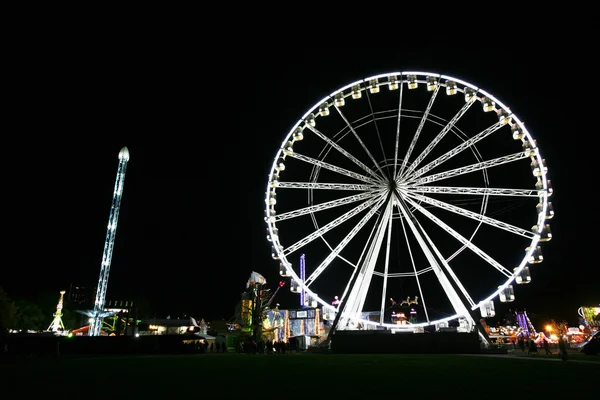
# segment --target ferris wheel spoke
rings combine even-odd
[[[375,223],[372,228],[366,241],[362,251],[355,265],[353,265],[353,270],[352,274],[345,287],[342,295],[340,299],[342,303],[346,300],[349,291],[354,281],[354,278],[359,270],[359,265],[361,264],[364,257],[367,252],[368,248],[368,244],[372,241],[375,234],[376,230],[379,225]],[[381,218],[381,215],[377,218]]]
[[[410,184],[404,188],[409,193],[428,193],[458,195],[506,196],[525,197],[531,197],[538,198],[546,193],[548,190],[518,189],[501,188],[475,187],[466,187],[424,186],[412,186]]]
[[[408,185],[413,186],[417,186],[466,174],[477,171],[482,170],[517,161],[530,157],[530,153],[525,151],[520,152],[509,155],[477,163],[447,171],[423,177],[414,181],[407,182]]]
[[[370,98],[369,91],[366,91],[367,95],[367,100],[371,114],[373,124],[374,124],[377,135],[384,160],[388,159],[387,158],[385,152],[377,122]],[[389,171],[389,166],[387,168]]]
[[[310,125],[307,125],[308,128],[320,138],[347,158],[366,172],[377,180],[382,181],[383,177],[379,175],[343,148],[337,143],[332,140],[325,135],[314,127]]]
[[[350,242],[373,216],[377,212],[384,200],[384,198],[380,198],[379,202],[372,208],[346,236],[331,252],[325,259],[313,272],[305,281],[306,286],[309,287],[326,269],[331,263]]]
[[[411,164],[407,169],[402,176],[406,176],[413,172],[429,154],[434,148],[443,138],[453,128],[460,118],[464,115],[474,102],[475,101],[467,101],[464,105],[457,113],[444,127],[439,133],[418,157]]]
[[[392,215],[392,198],[390,197],[385,210],[383,216],[378,225],[374,240],[371,243],[361,266],[359,269],[354,285],[353,285],[347,300],[342,308],[342,317],[346,320],[359,317],[360,313],[363,309],[368,290],[370,286],[377,260],[377,256],[379,255],[388,222]]]
[[[395,151],[394,156],[394,170],[393,177],[396,177],[398,164],[398,157],[399,145],[400,131],[402,111],[402,107],[403,91],[404,85],[400,85],[400,89],[398,109],[398,115],[396,129]]]
[[[473,212],[457,206],[424,196],[408,192],[403,192],[408,196],[418,201],[421,201],[434,206],[477,221],[480,221],[488,225],[505,230],[505,231],[525,237],[532,240],[536,235],[530,231],[521,228],[478,213]]]
[[[341,117],[345,122],[348,127],[369,157],[373,163],[377,168],[382,177],[385,177],[385,173],[382,170],[378,163],[359,136],[353,127],[337,105],[335,105],[335,107]]]
[[[358,195],[354,195],[319,204],[292,211],[286,212],[275,216],[275,222],[277,222],[310,214],[344,205],[367,199],[377,195],[377,192],[366,192]]]
[[[465,141],[458,146],[436,159],[409,175],[405,176],[405,180],[409,182],[416,180],[419,177],[436,167],[447,161],[463,151],[471,147],[481,140],[495,132],[503,126],[502,122],[498,122],[471,138]]]
[[[329,190],[354,191],[374,191],[379,189],[379,187],[374,185],[354,184],[329,183],[315,182],[277,182],[275,187],[279,188],[292,189],[306,189]]]
[[[348,170],[313,158],[295,152],[288,155],[288,157],[296,158],[297,159],[316,166],[327,169],[332,171],[361,181],[375,185],[378,185],[379,183],[373,179],[368,177]]]
[[[286,257],[324,234],[334,228],[368,208],[374,205],[381,197],[377,196],[366,201],[327,224],[317,230],[294,244],[284,249],[283,253]]]
[[[380,317],[380,323],[383,324],[384,322],[384,317],[385,303],[387,296],[387,286],[390,256],[391,242],[392,228],[393,218],[389,218],[388,220],[386,252],[384,269],[383,278],[383,285],[381,302]]]
[[[428,324],[430,321],[425,300],[425,297],[421,285],[419,277],[419,272],[417,272],[412,250],[409,242],[408,235],[404,222],[404,218],[401,218],[400,220],[405,239],[411,262],[414,273],[414,276],[416,280],[421,300],[425,314]],[[397,203],[398,211],[402,216],[402,210]],[[406,216],[407,219],[411,216]],[[431,271],[431,268],[427,269]]]
[[[432,270],[432,269],[433,268],[429,267],[428,268],[424,268],[416,272],[409,272],[393,273],[389,273],[388,276],[390,278],[414,277],[416,276],[414,275],[422,275]],[[374,275],[383,277],[383,273],[375,271]]]
[[[409,197],[404,197],[406,201],[412,205],[417,210],[436,224],[477,255],[507,277],[512,279],[512,273],[486,253],[452,228],[421,206],[415,201]]]
[[[444,259],[439,250],[430,238],[422,227],[421,227],[424,236],[431,248],[435,253],[445,269],[458,287],[465,298],[471,307],[475,307],[475,303],[470,295],[466,289],[462,284],[448,263]]]
[[[417,129],[409,147],[406,154],[399,172],[398,175],[402,176],[405,168],[422,130],[427,119],[433,104],[437,95],[439,91],[440,85],[436,85],[436,87],[431,97],[427,107],[422,117],[419,125]]]
[[[418,221],[409,212],[402,199],[398,197],[398,206],[406,217],[405,219],[411,230],[414,236],[417,240],[425,256],[429,262],[440,284],[444,290],[450,302],[458,315],[464,316],[470,320],[473,325],[474,322],[468,310],[447,277],[442,270],[440,263],[441,262],[446,270],[455,281],[458,281],[450,267],[433,244],[420,224],[417,227]],[[469,302],[470,296],[464,289],[463,293]],[[433,255],[432,250],[437,254],[438,259]],[[460,289],[463,284],[458,283]],[[474,302],[471,298],[470,302]]]

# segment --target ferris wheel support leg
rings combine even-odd
[[[323,343],[325,343],[328,348],[330,348],[332,339],[338,329],[338,327],[340,324],[340,319],[342,315],[342,310],[340,305],[340,309],[337,310],[335,317],[333,321],[329,332],[326,339]],[[355,285],[358,278],[358,274],[354,274],[352,278],[349,286],[352,287]]]
[[[487,348],[490,346],[491,342],[489,335],[487,333],[481,323],[477,323],[476,327],[480,338],[485,348]]]
[[[388,222],[391,217],[393,206],[392,197],[390,196],[387,206],[379,223],[376,235],[371,245],[360,270],[357,275],[358,278],[351,291],[346,302],[342,304],[344,308],[341,310],[342,318],[342,324],[354,317],[360,317],[360,313],[362,312],[373,274],[387,229]]]
[[[331,343],[332,338],[340,326],[344,326],[349,322],[349,317],[353,317],[362,311],[368,288],[370,284],[370,279],[377,260],[377,256],[381,248],[386,229],[393,210],[392,206],[393,204],[390,198],[382,219],[379,224],[377,233],[371,244],[367,256],[363,262],[360,271],[353,276],[349,285],[352,289],[348,297],[347,301],[343,302],[335,317],[330,331],[326,340],[327,343]]]
[[[425,256],[429,262],[439,282],[447,296],[452,306],[458,315],[465,318],[468,325],[468,331],[472,331],[476,327],[476,323],[470,310],[468,309],[456,290],[444,272],[432,250],[425,239],[429,239],[423,229],[415,224],[414,217],[408,210],[404,201],[397,193],[395,193],[397,201],[396,203],[400,213],[406,217],[406,221],[418,242]],[[434,246],[433,250],[436,250]]]

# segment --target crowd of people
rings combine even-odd
[[[513,340],[513,344],[517,349],[517,345],[523,353],[526,349],[528,355],[538,355],[538,344],[531,338],[527,338],[520,336],[515,343]],[[568,343],[562,338],[560,338],[558,344],[558,353],[563,361],[566,361],[568,357]],[[550,345],[546,338],[543,338],[541,347],[544,351],[546,355],[550,355],[554,354],[550,348]]]
[[[207,340],[196,340],[190,341],[183,342],[187,353],[223,353],[227,352],[227,346],[225,342],[214,341],[209,344]]]

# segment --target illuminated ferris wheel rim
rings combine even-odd
[[[322,113],[323,109],[338,108],[336,102],[347,98],[361,92],[376,89],[388,85],[392,90],[392,84],[402,88],[406,84],[428,84],[433,81],[437,87],[436,92],[441,87],[445,88],[448,94],[452,91],[470,95],[473,103],[477,101],[489,104],[499,116],[503,115],[513,131],[518,130],[522,141],[534,144],[529,156],[536,161],[541,173],[537,176],[542,185],[538,193],[541,207],[538,211],[537,225],[540,231],[534,234],[522,260],[503,284],[489,296],[470,306],[471,310],[475,310],[497,297],[511,285],[526,266],[536,251],[549,213],[548,198],[552,191],[548,181],[544,160],[533,138],[521,120],[504,104],[494,96],[480,88],[465,81],[446,75],[417,71],[404,71],[376,75],[350,83],[333,92],[313,105],[293,126],[283,141],[283,145],[277,152],[269,174],[265,202],[268,211],[271,195],[277,188],[273,185],[280,171],[279,167],[281,159],[286,159],[286,143],[294,143],[299,134],[301,141],[303,128],[309,128]],[[338,310],[305,285],[295,272],[283,251],[283,247],[277,244],[278,238],[275,228],[275,221],[266,217],[268,236],[274,240],[274,248],[281,263],[285,266],[290,277],[301,285],[306,294],[327,309]],[[441,322],[453,320],[461,316],[457,314],[446,318],[410,325],[405,329],[411,329],[421,326],[429,326]],[[395,324],[376,323],[356,317],[350,318],[364,323],[397,329],[405,328]],[[374,179],[370,188],[364,184],[365,189],[375,192],[382,187],[383,181]],[[403,177],[398,174],[396,183],[401,185]],[[405,111],[399,106],[399,113]]]

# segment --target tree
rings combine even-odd
[[[566,334],[568,330],[568,324],[565,320],[558,322],[552,318],[543,328],[542,330],[546,332],[546,333],[555,334],[559,337],[566,335]]]
[[[4,333],[8,329],[15,328],[17,308],[13,301],[9,298],[7,293],[0,286],[0,330],[1,330],[0,334]]]
[[[6,342],[7,337],[9,328],[13,328],[15,323],[16,311],[17,311],[16,307],[1,286],[0,289],[0,355],[7,351]]]
[[[16,329],[31,330],[44,330],[48,327],[45,323],[47,319],[39,306],[35,303],[22,299],[16,301],[15,304],[17,308],[16,317]]]

